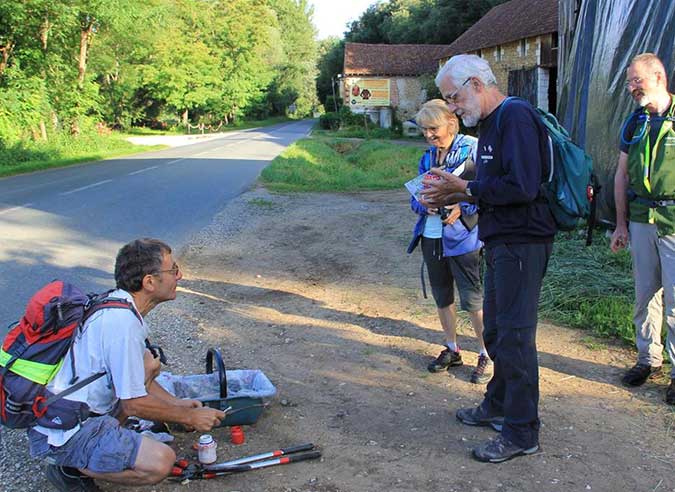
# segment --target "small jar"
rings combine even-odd
[[[217,444],[211,435],[207,434],[200,436],[199,440],[198,449],[198,458],[200,463],[205,464],[211,464],[215,462],[217,458],[216,450]]]

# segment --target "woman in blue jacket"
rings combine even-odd
[[[429,372],[437,372],[464,364],[456,338],[457,315],[454,300],[454,284],[458,287],[461,308],[469,313],[473,328],[480,345],[480,351],[477,364],[471,376],[471,383],[485,383],[492,377],[488,368],[491,364],[482,337],[483,326],[482,311],[483,296],[480,280],[480,251],[482,246],[475,223],[476,205],[464,202],[444,207],[445,211],[425,207],[413,196],[411,200],[411,209],[420,216],[413,230],[413,239],[408,249],[409,254],[420,243],[441,325],[445,334],[446,346],[437,358],[428,365]],[[459,121],[440,98],[426,102],[414,118],[431,146],[420,159],[419,174],[426,173],[432,167],[441,167],[451,172],[468,159],[475,161],[477,140],[473,137],[459,134]]]

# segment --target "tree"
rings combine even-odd
[[[345,40],[352,42],[397,44],[407,43],[414,44],[450,44],[484,15],[493,7],[507,0],[390,0],[371,5],[358,19],[350,24],[349,29],[345,34]]]
[[[326,111],[334,111],[336,107],[326,107],[326,101],[329,96],[332,97],[335,89],[334,84],[336,84],[336,75],[343,73],[344,57],[344,41],[334,37],[330,37],[320,42],[319,49],[318,73],[316,83],[317,96],[324,105]],[[335,94],[339,99],[339,94]]]
[[[270,0],[270,4],[276,13],[280,37],[283,48],[283,58],[275,67],[276,75],[270,86],[269,98],[273,111],[278,114],[284,114],[290,106],[294,105],[296,113],[303,116],[307,114],[318,105],[315,87],[317,49],[315,40],[316,36],[315,29],[311,22],[313,11],[306,0]]]

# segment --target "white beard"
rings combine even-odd
[[[463,123],[465,127],[471,128],[477,126],[480,119],[478,115],[472,114],[463,114],[461,118]]]

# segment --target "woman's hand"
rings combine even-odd
[[[458,203],[457,204],[449,205],[445,207],[449,213],[447,218],[442,222],[447,225],[452,225],[458,220],[461,215],[461,209]]]

